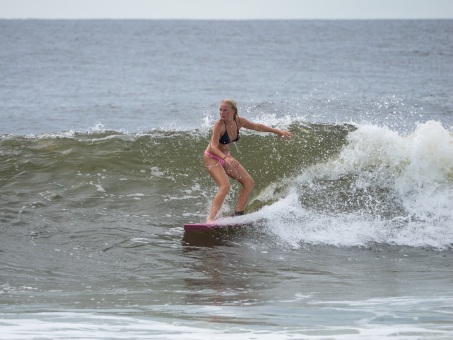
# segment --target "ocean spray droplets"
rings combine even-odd
[[[278,201],[279,210],[263,209],[263,213],[268,220],[271,232],[277,234],[285,241],[293,246],[299,243],[328,244],[339,246],[359,246],[371,243],[385,243],[414,246],[430,246],[438,248],[449,247],[453,242],[453,233],[451,229],[453,207],[451,198],[453,194],[452,176],[453,172],[453,139],[449,131],[436,121],[418,125],[413,133],[407,135],[399,134],[386,128],[369,125],[359,126],[357,130],[349,134],[348,143],[338,156],[329,161],[304,169],[296,179],[292,194]],[[286,211],[283,215],[277,211]]]

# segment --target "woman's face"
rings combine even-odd
[[[221,103],[219,111],[221,119],[224,120],[229,120],[233,119],[233,118],[235,111],[231,106],[230,104],[226,103]]]

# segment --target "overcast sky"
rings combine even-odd
[[[111,18],[115,19],[126,18],[149,19],[406,19],[411,18],[420,19],[444,18],[453,19],[453,0],[0,0],[0,18],[22,18],[63,19]]]

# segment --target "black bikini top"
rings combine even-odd
[[[224,122],[225,126],[225,132],[223,136],[222,135],[219,141],[220,144],[229,144],[232,142],[240,141],[239,140],[240,138],[239,133],[239,129],[237,121],[236,122],[237,128],[238,134],[237,132],[237,137],[235,140],[231,141],[227,131],[226,124],[225,120]]]

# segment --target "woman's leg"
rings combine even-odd
[[[236,212],[243,212],[246,206],[250,195],[254,186],[254,181],[252,177],[248,173],[240,164],[237,169],[227,165],[226,168],[226,173],[232,178],[238,181],[242,186],[242,188],[239,194],[238,200],[236,208]]]
[[[220,162],[207,155],[204,155],[203,160],[205,166],[211,176],[215,181],[219,187],[218,191],[213,200],[211,207],[210,213],[207,220],[209,222],[214,221],[221,208],[226,197],[230,189],[230,183],[227,175],[225,171]]]

